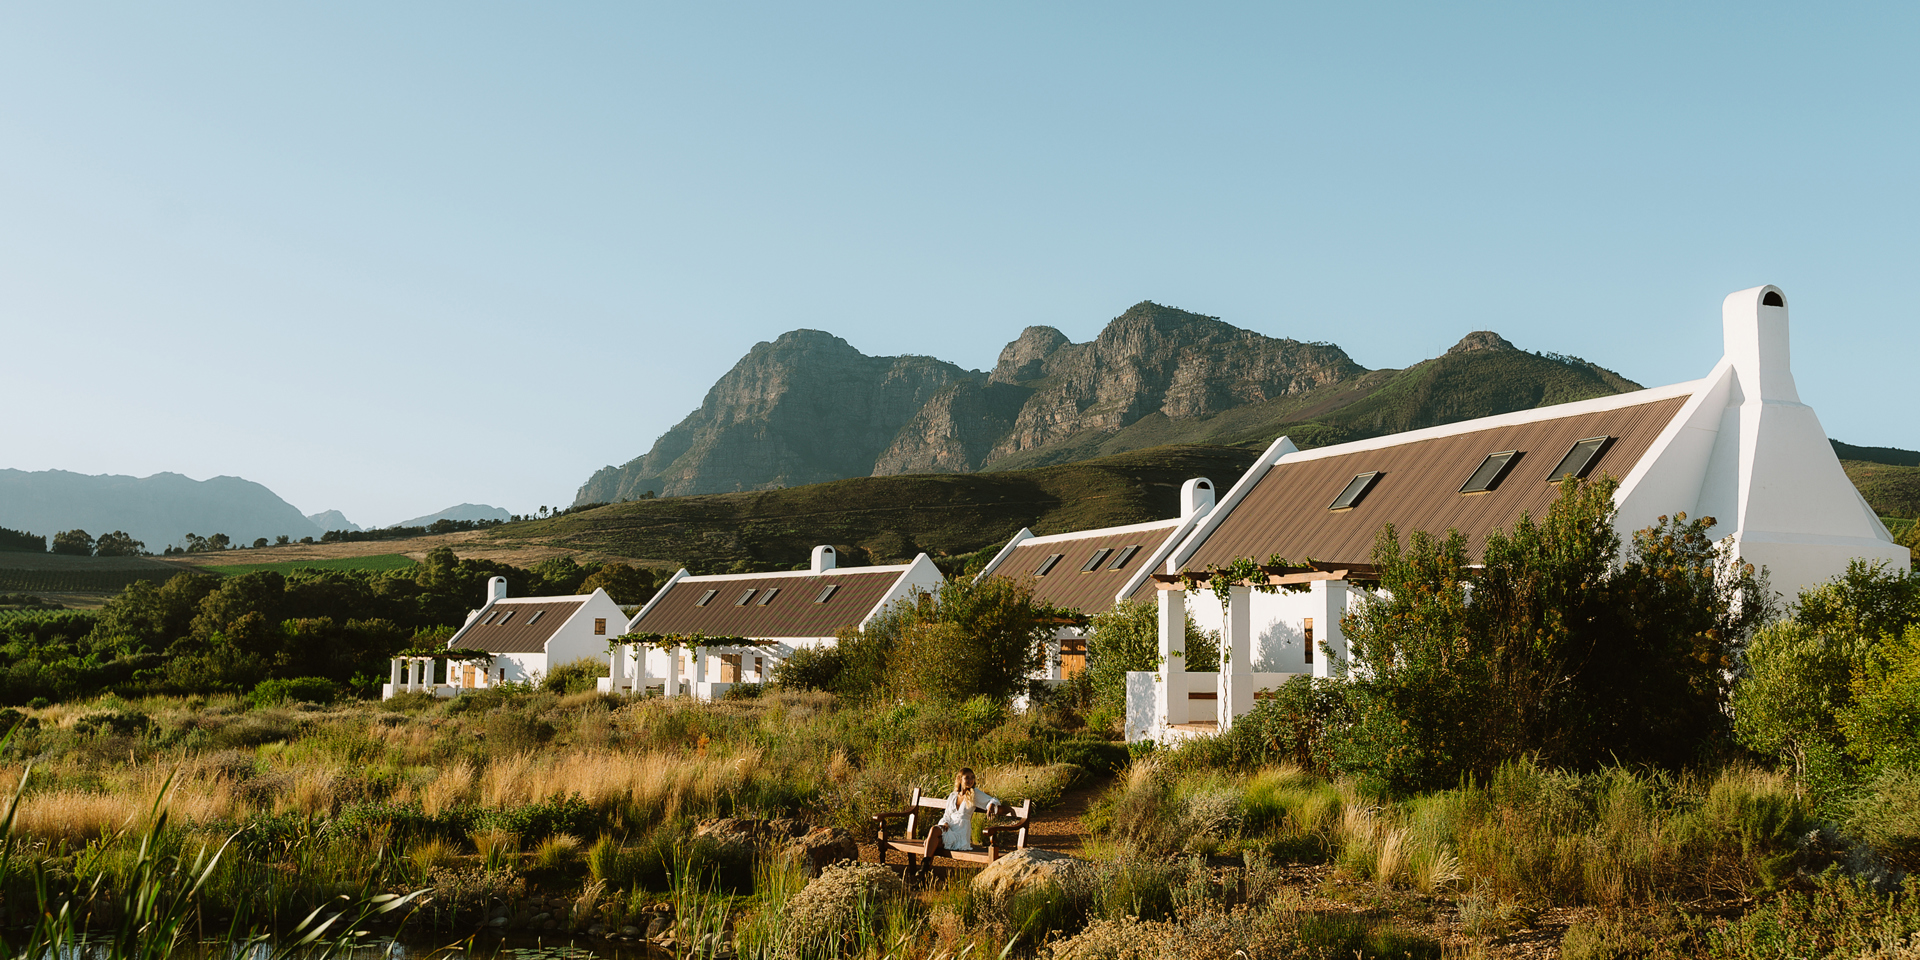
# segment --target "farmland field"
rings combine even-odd
[[[164,581],[187,569],[171,563],[147,558],[97,558],[21,552],[0,552],[0,592],[57,593],[117,593],[131,583],[141,580]]]
[[[200,569],[218,574],[235,575],[263,571],[272,571],[286,574],[298,569],[387,571],[408,568],[416,562],[404,554],[385,554],[259,563],[203,565]]]

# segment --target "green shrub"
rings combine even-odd
[[[554,726],[546,721],[512,709],[500,709],[488,716],[485,723],[487,741],[501,751],[522,752],[534,750],[552,738],[556,731]]]
[[[561,695],[592,691],[598,689],[598,679],[609,675],[610,664],[603,658],[584,657],[573,661],[551,667],[541,682],[539,689]]]
[[[792,654],[775,666],[772,682],[778,687],[791,690],[824,691],[836,689],[845,664],[844,653],[836,646],[822,647],[804,647],[794,650]]]
[[[1892,863],[1908,871],[1920,871],[1920,774],[1910,769],[1894,767],[1883,770],[1843,804],[1843,825],[1850,835],[1867,844]]]
[[[723,699],[729,701],[742,701],[759,699],[764,691],[764,685],[756,682],[741,682],[731,684],[723,694]]]
[[[1920,897],[1907,891],[1883,894],[1835,870],[1826,872],[1812,891],[1785,891],[1738,920],[1718,925],[1706,934],[1706,955],[1734,960],[1788,957],[1819,960],[1860,957],[1872,951],[1898,947],[1920,932]]]
[[[332,681],[319,677],[300,677],[296,678],[265,680],[256,685],[248,697],[248,702],[256,708],[282,705],[289,702],[308,702],[325,704],[333,702],[338,694],[338,688]]]

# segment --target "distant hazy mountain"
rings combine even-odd
[[[508,520],[511,514],[505,509],[489,505],[462,503],[425,516],[414,518],[391,525],[396,527],[419,526],[427,526],[440,519],[467,521],[488,520]]]
[[[342,530],[356,532],[362,531],[364,528],[348,520],[338,509],[307,515],[307,519],[324,531]]]
[[[1030,326],[1004,348],[992,372],[969,371],[927,356],[868,357],[830,333],[800,329],[756,346],[710,389],[700,407],[663,435],[643,457],[597,471],[579,490],[575,504],[636,499],[649,490],[666,495],[762,490],[850,477],[1021,469],[1167,444],[1263,445],[1285,432],[1304,448],[1637,389],[1638,384],[1578,358],[1523,351],[1490,331],[1470,333],[1446,354],[1402,370],[1367,370],[1334,344],[1270,337],[1199,314],[1144,301],[1115,318],[1091,342],[1074,343],[1054,327]]]
[[[32,472],[0,468],[0,526],[51,536],[61,530],[82,529],[94,536],[117,530],[126,531],[156,554],[168,545],[181,545],[187,532],[207,536],[224,532],[236,544],[285,535],[296,540],[325,532],[299,511],[261,484],[235,477],[219,476],[200,482],[175,473],[160,473],[144,478],[114,475],[93,476],[57,470]]]

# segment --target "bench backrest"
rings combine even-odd
[[[909,814],[906,827],[908,837],[918,837],[922,835],[918,821],[918,808],[924,807],[944,813],[949,809],[946,795],[923,794],[917,786],[911,792],[908,808],[914,812]],[[1005,812],[1022,821],[1029,819],[1031,814],[1032,800],[1026,799],[1017,804],[1004,807]],[[1027,828],[1023,825],[1018,832],[1016,847],[1024,848],[1027,836]],[[974,811],[985,814],[986,808],[975,804]]]

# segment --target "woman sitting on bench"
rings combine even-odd
[[[975,807],[983,805],[989,816],[996,816],[1005,804],[977,787],[974,771],[970,768],[961,768],[955,778],[954,791],[947,797],[947,809],[938,822],[931,827],[925,841],[923,860],[917,871],[924,872],[930,868],[933,858],[943,850],[972,850],[972,818]]]

